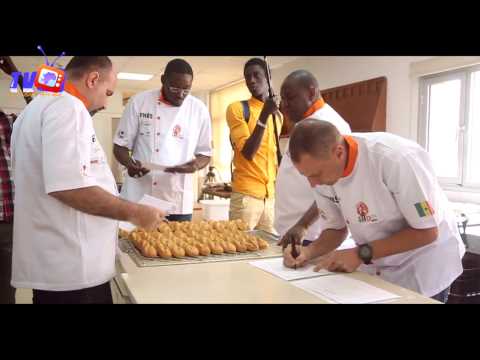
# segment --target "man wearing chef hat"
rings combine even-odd
[[[168,63],[161,78],[162,85],[161,89],[150,90],[137,94],[129,100],[119,124],[114,139],[114,154],[117,160],[129,170],[121,192],[121,196],[132,201],[138,201],[146,194],[174,204],[168,219],[172,221],[188,221],[192,219],[194,198],[193,193],[193,173],[208,165],[212,153],[211,120],[207,107],[198,99],[190,94],[193,78],[193,69],[184,59],[174,59]]]

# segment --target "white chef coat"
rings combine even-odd
[[[276,181],[275,213],[274,226],[279,235],[283,236],[305,213],[309,209],[313,202],[311,186],[306,178],[300,174],[294,166],[288,152],[286,152],[283,157],[280,165]],[[347,122],[331,107],[326,103],[308,118],[313,118],[330,122],[343,134],[351,134],[351,129]],[[312,241],[318,238],[322,230],[321,223],[318,220],[310,226],[306,234],[305,239]]]
[[[87,214],[66,205],[48,194],[55,192],[97,186],[118,197],[116,184],[101,146],[97,140],[91,117],[82,100],[64,91],[60,96],[38,95],[23,111],[14,124],[12,136],[12,152],[13,174],[16,188],[15,195],[12,279],[12,286],[19,288],[31,288],[41,290],[68,291],[96,286],[110,281],[115,276],[115,259],[118,221]]]
[[[359,145],[355,162],[355,145],[350,146],[349,158],[351,173],[347,173],[332,186],[316,186],[313,191],[321,214],[320,220],[324,229],[348,227],[355,242],[359,245],[388,237],[408,227],[419,229],[438,227],[439,235],[433,243],[417,249],[375,260],[372,265],[362,265],[361,270],[373,275],[377,274],[388,281],[428,296],[434,296],[448,287],[463,272],[461,260],[465,251],[451,207],[436,178],[428,153],[416,143],[388,133],[355,133],[352,138]]]
[[[198,99],[188,94],[180,107],[173,106],[161,100],[161,90],[153,90],[140,93],[129,100],[119,124],[114,140],[115,144],[132,150],[134,159],[139,160],[142,164],[153,163],[165,166],[174,166],[186,163],[194,159],[196,155],[212,156],[211,120],[207,107]],[[136,202],[147,194],[175,204],[172,214],[191,214],[193,210],[193,174],[172,174],[161,171],[153,171],[140,178],[133,178],[127,175],[121,192],[122,197]]]

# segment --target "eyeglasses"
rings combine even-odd
[[[190,92],[192,90],[188,89],[184,89],[168,86],[167,86],[170,92],[174,94],[178,94],[187,96]]]

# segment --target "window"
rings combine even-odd
[[[420,126],[419,131],[420,141],[430,153],[436,173],[443,186],[480,190],[480,142],[474,138],[480,136],[480,65],[455,71],[428,76],[421,79],[420,96]]]
[[[223,181],[230,181],[231,175],[230,170],[230,166],[233,154],[229,138],[230,132],[226,119],[226,111],[228,106],[235,101],[248,100],[251,96],[243,80],[238,83],[227,87],[220,90],[214,91],[210,94],[210,110],[212,118],[213,136],[214,149],[213,150],[213,164],[219,171]]]

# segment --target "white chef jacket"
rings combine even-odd
[[[82,100],[64,91],[60,96],[38,95],[23,111],[14,124],[12,136],[12,152],[13,174],[16,188],[15,196],[12,272],[12,285],[17,288],[31,288],[41,290],[64,291],[93,287],[110,281],[115,276],[115,260],[118,222],[107,218],[87,214],[66,205],[48,194],[55,192],[97,186],[118,197],[116,184],[101,146],[97,140],[91,117]]]
[[[322,227],[338,229],[348,227],[355,242],[359,245],[388,237],[408,227],[419,229],[438,227],[439,235],[433,243],[417,249],[375,260],[372,265],[362,265],[361,270],[373,275],[377,274],[388,281],[428,296],[434,296],[448,287],[463,272],[461,260],[465,251],[451,207],[436,178],[428,153],[416,143],[388,133],[354,133],[352,138],[358,145],[358,151],[354,151],[356,145],[350,146],[349,165],[351,172],[346,174],[332,186],[316,186],[313,191],[321,214]]]
[[[310,184],[306,178],[300,174],[293,164],[288,152],[286,152],[283,157],[280,165],[276,181],[275,213],[274,226],[281,237],[301,218],[310,207],[314,201]],[[343,134],[351,134],[351,129],[347,122],[331,107],[327,104],[324,105],[308,118],[313,118],[330,122]],[[321,222],[318,220],[308,228],[305,239],[312,241],[317,239],[322,231]]]
[[[119,124],[114,139],[115,144],[132,150],[134,159],[139,160],[142,164],[153,163],[165,166],[174,166],[186,163],[194,159],[196,155],[212,156],[211,120],[207,107],[198,99],[188,94],[180,107],[173,106],[161,100],[161,90],[153,90],[140,93],[129,100]],[[140,178],[133,178],[127,175],[120,195],[129,200],[136,202],[147,194],[175,204],[172,214],[191,214],[193,210],[193,174],[172,174],[161,171],[153,171]]]

